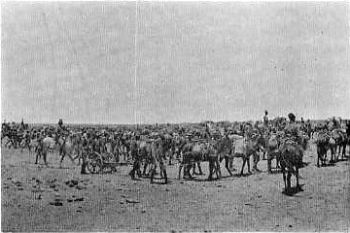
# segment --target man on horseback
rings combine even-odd
[[[302,145],[303,141],[302,135],[301,135],[299,127],[296,122],[295,120],[296,118],[294,114],[289,112],[288,117],[290,121],[286,126],[285,129],[286,139],[284,143],[291,143],[295,144],[296,147],[301,155],[299,159],[301,160],[299,162],[301,166],[303,164],[302,159],[304,151],[304,149]]]
[[[265,114],[263,118],[264,127],[268,128],[269,123],[268,116],[268,112],[269,111],[265,110]]]
[[[296,188],[301,191],[303,191],[299,183],[299,168],[303,167],[303,162],[302,162],[304,150],[306,146],[306,141],[300,131],[298,126],[295,121],[296,116],[292,113],[288,113],[288,117],[290,121],[285,128],[285,132],[286,136],[283,142],[281,147],[280,164],[283,176],[285,187],[285,192],[288,193],[291,187],[291,177],[293,173],[296,178]]]

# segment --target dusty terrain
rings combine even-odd
[[[150,184],[149,180],[132,181],[128,175],[130,167],[119,167],[117,173],[104,175],[80,175],[79,168],[67,160],[64,164],[64,168],[59,169],[59,157],[55,153],[49,156],[50,168],[40,165],[34,165],[34,156],[29,156],[28,152],[2,148],[1,158],[2,204],[2,231],[9,231],[191,231],[321,231],[349,231],[350,211],[349,185],[350,181],[349,161],[341,161],[332,166],[316,168],[315,148],[308,149],[304,160],[311,163],[301,170],[304,191],[291,196],[282,195],[283,183],[281,174],[266,174],[266,161],[260,161],[259,167],[263,172],[241,177],[237,176],[229,177],[227,171],[223,170],[224,178],[218,181],[205,181],[206,176],[199,176],[197,181],[177,180],[178,165],[166,167],[171,181],[168,185]],[[237,159],[234,167],[239,169],[242,161]],[[207,163],[202,166],[207,174]]]

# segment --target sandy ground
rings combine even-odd
[[[282,174],[266,174],[266,161],[260,161],[259,167],[263,172],[241,177],[237,176],[229,177],[227,171],[223,170],[224,178],[218,181],[205,181],[206,176],[199,176],[196,181],[177,180],[178,165],[166,167],[171,181],[168,185],[150,184],[149,180],[132,181],[128,175],[130,167],[118,167],[117,173],[102,175],[80,175],[78,166],[74,166],[69,160],[65,161],[63,170],[59,168],[59,159],[56,153],[49,156],[50,168],[34,164],[34,156],[29,156],[28,152],[3,148],[1,157],[2,203],[2,231],[257,231],[349,231],[350,221],[350,182],[349,161],[342,161],[332,166],[320,168],[315,167],[316,157],[314,147],[308,150],[304,160],[311,163],[301,170],[304,191],[291,196],[282,195],[283,183]],[[237,175],[242,162],[237,158],[235,165]],[[207,175],[207,164],[202,165]]]

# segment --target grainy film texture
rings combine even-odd
[[[6,232],[51,231],[322,231],[350,231],[350,175],[349,171],[350,141],[349,3],[343,2],[138,2],[4,2],[1,6],[1,214],[1,230]]]

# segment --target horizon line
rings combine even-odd
[[[251,122],[251,121],[255,122],[257,121],[262,122],[262,120],[261,119],[257,120],[251,119],[249,120],[236,120],[232,121],[228,120],[216,120],[218,121],[210,120],[206,120],[191,122],[192,121],[184,122],[166,122],[144,123],[104,123],[98,122],[100,123],[94,122],[74,122],[76,123],[68,122],[64,122],[64,119],[63,121],[63,125],[124,125],[128,126],[145,125],[157,125],[155,124],[162,125],[168,124],[172,125],[191,124],[198,124],[208,122],[218,123],[223,122],[233,123],[236,122]],[[32,125],[55,125],[59,123],[57,122],[26,122],[24,121],[25,124]],[[331,117],[322,118],[314,119],[308,118],[304,118],[304,121],[310,120],[311,121],[317,121],[326,120],[332,118],[333,118],[333,116]],[[6,120],[6,123],[21,123],[21,121],[10,121]],[[344,120],[350,120],[350,118],[336,117],[336,119],[342,118],[340,119]],[[278,117],[276,117],[268,119],[271,120],[276,118]],[[301,120],[302,119],[298,119],[297,122]],[[287,116],[284,118],[288,118]],[[3,120],[2,123],[4,123]]]

